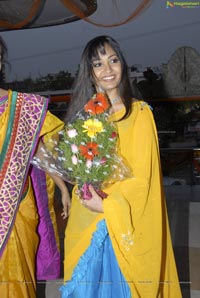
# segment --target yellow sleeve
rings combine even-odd
[[[122,154],[128,162],[132,170],[133,178],[124,180],[115,184],[107,189],[111,197],[115,193],[120,191],[121,195],[126,198],[130,205],[134,204],[134,202],[141,200],[146,200],[149,194],[149,188],[154,186],[155,181],[160,184],[160,178],[161,174],[160,169],[159,146],[158,147],[157,133],[152,114],[148,106],[141,108],[136,105],[132,114],[129,119],[119,122],[118,127],[120,142],[120,150]],[[106,208],[107,202],[112,200],[109,199],[104,202]]]
[[[40,136],[44,137],[44,141],[48,140],[51,136],[60,130],[64,127],[64,122],[59,119],[54,115],[51,112],[47,111],[47,112],[44,123],[41,130],[40,135]]]
[[[122,153],[132,167],[133,174],[133,178],[118,182],[106,190],[109,194],[103,203],[105,217],[110,237],[121,269],[127,280],[132,280],[134,285],[132,290],[137,298],[136,292],[138,291],[142,297],[156,297],[159,282],[162,259],[162,246],[163,228],[161,223],[165,221],[162,217],[166,218],[162,189],[159,152],[156,129],[151,111],[147,105],[142,107],[141,104],[135,104],[133,113],[128,119],[118,124],[119,129],[120,145]],[[148,281],[152,282],[151,288],[148,285]]]

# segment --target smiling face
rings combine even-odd
[[[108,95],[109,96],[113,97],[118,95],[118,87],[121,80],[122,72],[121,62],[120,61],[116,53],[109,44],[106,43],[104,46],[104,51],[98,52],[98,59],[94,59],[92,62],[93,75],[95,83],[98,92],[99,87],[105,91]]]

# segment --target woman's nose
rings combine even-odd
[[[105,66],[105,71],[109,73],[110,72],[112,71],[112,65],[111,67],[110,63],[106,63]]]

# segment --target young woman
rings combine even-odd
[[[107,95],[111,103],[110,114],[110,120],[116,122],[119,136],[121,153],[131,166],[133,177],[123,181],[119,181],[103,190],[109,195],[103,200],[90,185],[92,196],[91,200],[82,200],[76,186],[73,191],[71,210],[65,236],[64,284],[61,288],[62,298],[72,297],[103,298],[107,297],[128,298],[180,298],[181,294],[179,284],[172,246],[163,191],[159,152],[159,147],[156,128],[150,107],[144,101],[136,99],[129,80],[127,65],[117,42],[108,36],[99,36],[90,41],[86,46],[83,52],[71,102],[66,119],[70,122],[76,114],[96,92],[103,90]]]
[[[0,89],[0,292],[1,298],[15,297],[26,298],[36,298],[36,277],[42,280],[60,278],[60,260],[58,238],[56,235],[56,225],[55,216],[53,208],[54,188],[54,184],[51,178],[42,171],[30,166],[31,159],[41,139],[45,142],[53,133],[59,130],[63,127],[63,123],[53,115],[47,111],[48,100],[38,95],[22,93]],[[66,217],[70,203],[68,193],[64,183],[60,183],[60,179],[55,177],[55,181],[61,186],[64,209],[63,217]],[[1,68],[7,51],[5,43],[0,36],[0,66]]]

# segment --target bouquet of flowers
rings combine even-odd
[[[53,138],[47,143],[45,143],[46,147],[44,157],[39,163],[41,168],[48,167],[48,170],[56,173],[62,176],[63,179],[73,184],[78,184],[80,190],[84,199],[90,199],[91,195],[88,188],[88,184],[92,184],[95,189],[103,199],[106,195],[102,190],[107,184],[115,182],[131,176],[130,170],[126,163],[120,155],[118,151],[118,138],[117,129],[114,123],[109,121],[108,116],[109,118],[108,110],[110,106],[106,96],[102,93],[97,93],[90,99],[84,107],[84,111],[79,112],[74,122],[67,124],[63,130],[58,133],[58,135]],[[38,165],[38,161],[35,157],[33,163]]]

